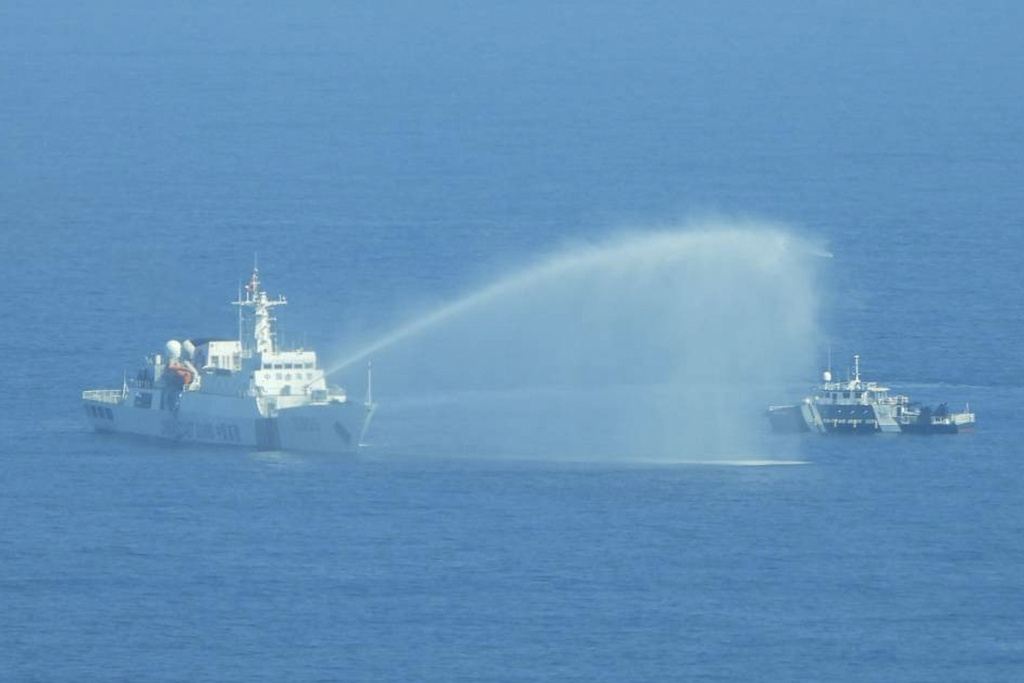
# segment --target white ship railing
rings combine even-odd
[[[123,389],[104,389],[102,390],[91,390],[83,391],[82,396],[83,400],[88,400],[106,403],[119,404],[124,400],[125,396]]]

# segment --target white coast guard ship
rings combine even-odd
[[[284,350],[278,347],[271,313],[273,308],[287,303],[283,296],[272,300],[261,288],[257,269],[234,305],[239,306],[239,340],[199,339],[167,341],[164,355],[157,353],[147,357],[147,364],[131,379],[126,377],[121,388],[83,391],[84,410],[96,431],[134,434],[184,442],[248,446],[263,450],[282,449],[339,452],[356,450],[375,411],[368,367],[366,401],[352,401],[341,388],[329,386],[313,350]]]
[[[806,398],[799,404],[770,406],[766,412],[774,432],[803,432],[859,434],[870,434],[882,432],[928,434],[955,434],[971,430],[976,422],[968,404],[962,412],[951,411],[945,402],[934,408],[910,401],[907,396],[890,394],[890,389],[871,381],[862,381],[860,373],[860,356],[854,355],[854,376],[845,382],[834,381],[830,369],[823,372],[823,379],[812,396]]]

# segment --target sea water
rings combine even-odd
[[[939,7],[925,15],[899,3],[849,9],[727,3],[698,11],[674,3],[481,6],[427,3],[380,8],[318,5],[272,9],[236,3],[157,9],[116,2],[83,10],[11,4],[0,22],[0,267],[3,302],[0,333],[0,679],[13,681],[550,680],[1018,680],[1024,667],[1024,510],[1020,407],[1024,402],[1020,265],[1024,135],[1020,90],[1020,12]],[[578,278],[510,289],[372,352],[377,415],[358,456],[198,448],[93,434],[84,423],[79,392],[119,383],[168,338],[236,335],[232,299],[257,253],[265,286],[290,300],[278,316],[282,343],[315,347],[333,365],[428,317],[565,258],[652,240],[713,231],[759,228],[733,247],[719,243],[718,269],[682,251],[669,268],[588,269]],[[839,376],[857,352],[865,375],[926,402],[969,403],[979,416],[975,434],[946,438],[835,439],[772,435],[759,413],[765,403],[799,400],[828,359]],[[756,271],[766,228],[818,254]],[[366,391],[362,356],[334,375],[356,400]],[[721,353],[700,379],[693,348]],[[680,310],[718,324],[680,325]]]

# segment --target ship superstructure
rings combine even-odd
[[[168,341],[162,352],[149,355],[144,366],[132,377],[126,377],[120,389],[84,390],[83,399],[86,416],[97,431],[137,434],[178,441],[247,446],[265,450],[284,449],[341,452],[356,450],[374,413],[368,368],[366,401],[352,401],[340,387],[330,386],[313,350],[280,348],[275,334],[273,309],[288,303],[283,296],[272,300],[261,287],[257,268],[234,304],[239,308],[239,339],[194,338]]]
[[[808,431],[822,433],[872,434],[881,432],[898,433],[938,433],[953,434],[969,430],[975,424],[975,416],[967,405],[962,412],[952,412],[945,403],[934,408],[913,402],[906,396],[891,393],[890,389],[872,381],[862,381],[860,371],[860,357],[855,354],[853,376],[845,381],[833,381],[831,369],[824,371],[822,381],[813,393],[799,404],[770,406],[766,414],[774,430],[780,432]]]

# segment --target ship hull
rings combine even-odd
[[[767,414],[773,431],[777,433],[787,433],[814,432],[826,434],[838,434],[858,436],[872,435],[883,431],[876,419],[863,417],[851,419],[824,418],[816,411],[807,406],[774,406],[769,409]],[[898,427],[885,431],[899,431]]]
[[[789,405],[785,406],[773,406],[768,409],[766,413],[773,431],[779,433],[786,433],[809,432],[810,428],[801,412],[800,406],[795,405]]]
[[[970,432],[973,428],[973,422],[965,424],[948,423],[936,424],[926,424],[910,423],[901,425],[901,429],[903,433],[922,435],[941,434],[956,434]]]
[[[253,402],[236,399],[220,402],[220,410],[190,410],[184,401],[178,411],[136,408],[126,400],[119,403],[86,399],[84,403],[87,418],[96,431],[150,437],[174,442],[245,447],[261,450],[289,450],[340,453],[351,453],[357,449],[373,415],[373,406],[349,401],[309,405],[277,410],[271,417],[264,417]]]
[[[773,431],[779,433],[811,432],[857,436],[867,436],[880,433],[933,434],[958,434],[972,431],[974,420],[973,414],[956,413],[943,421],[923,420],[911,418],[898,419],[889,414],[876,411],[873,406],[821,406],[806,402],[799,405],[771,406],[766,412]]]

